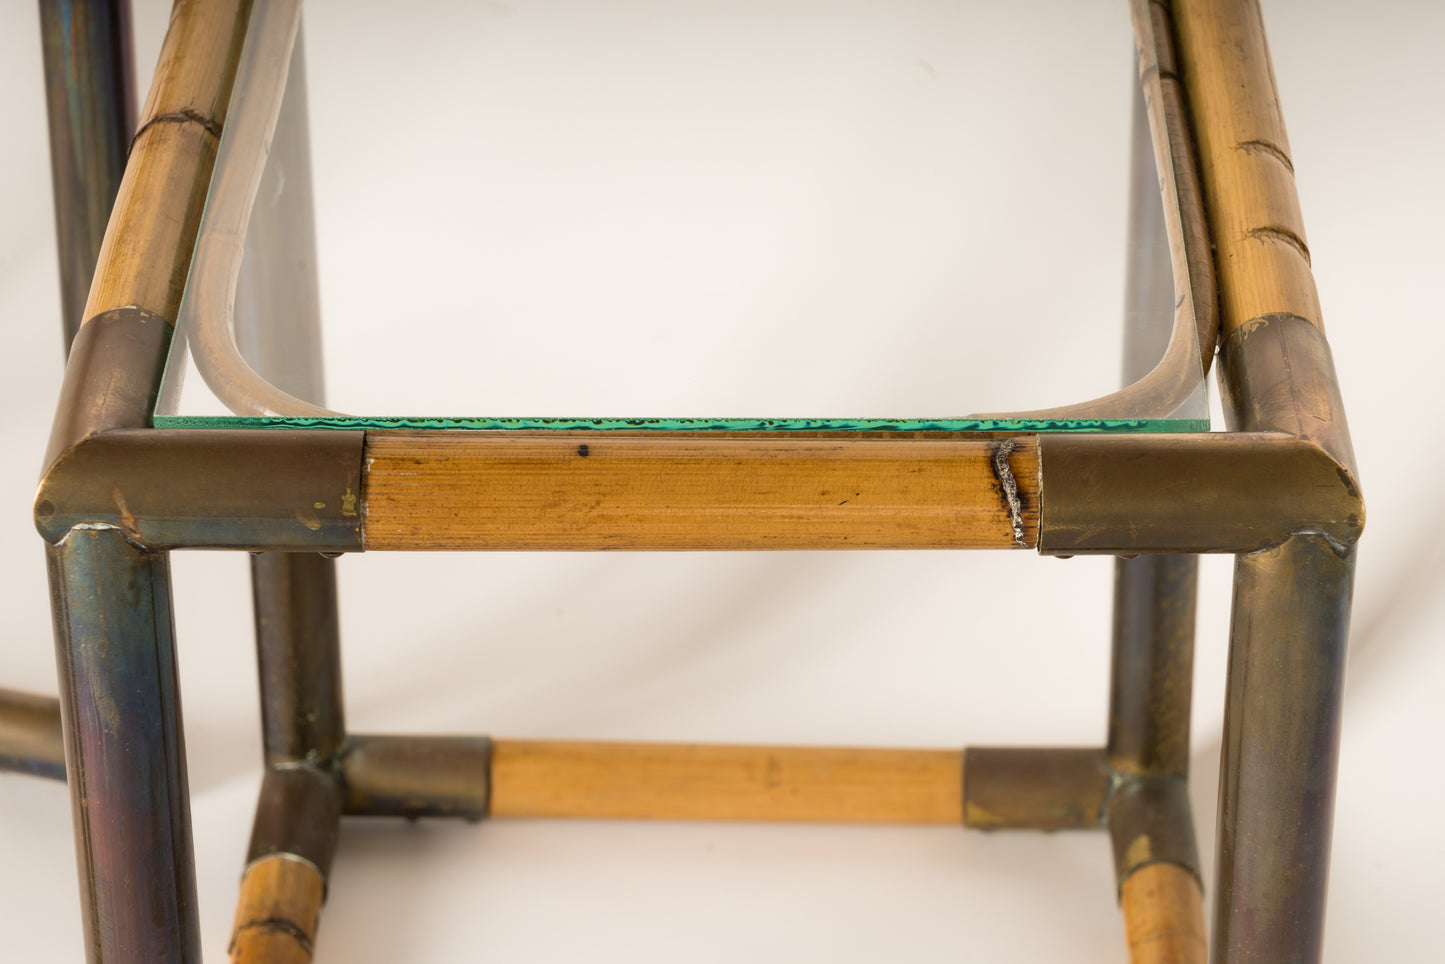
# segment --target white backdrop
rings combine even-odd
[[[340,561],[348,719],[356,730],[567,737],[934,746],[1102,741],[1106,692],[1110,562],[975,553],[355,556]],[[1104,834],[977,834],[948,830],[511,821],[481,825],[345,822],[317,961],[852,960],[1121,962],[1123,949]],[[1438,896],[1445,891],[1445,782],[1428,751],[1444,726],[1437,578],[1445,564],[1430,472],[1440,467],[1428,431],[1443,314],[1436,293],[1445,199],[1437,185],[1445,79],[1434,62],[1445,11],[1420,1],[1367,21],[1349,3],[1276,2],[1265,11],[1321,296],[1351,417],[1370,509],[1357,589],[1327,937],[1327,960],[1433,960]],[[988,271],[967,259],[949,276],[948,248],[834,244],[829,263],[813,257],[818,238],[899,230],[946,241],[951,225],[925,209],[848,202],[848,165],[799,172],[810,193],[760,203],[833,213],[805,236],[712,234],[720,277],[775,268],[790,280],[768,310],[800,318],[801,336],[779,333],[773,397],[764,414],[900,414],[905,399],[938,413],[928,392],[956,362],[1005,358],[970,370],[958,409],[1068,402],[1112,385],[1122,287],[1123,183],[1070,182],[1088,163],[1106,163],[1127,132],[1129,48],[1123,4],[1097,2],[1097,32],[1069,34],[1074,4],[1031,5],[1030,44],[1062,52],[1012,74],[1006,61],[970,65],[1053,118],[1042,141],[1028,109],[994,120],[1029,156],[987,169],[992,199],[1025,197],[1038,179],[1028,160],[1055,151],[1059,195],[1076,199],[1051,222],[999,238]],[[567,239],[475,233],[449,186],[476,169],[445,155],[409,182],[375,176],[402,159],[402,132],[454,125],[474,139],[490,130],[416,95],[439,62],[488,53],[454,17],[438,28],[383,5],[317,3],[307,22],[319,174],[318,217],[331,400],[340,408],[368,409],[378,387],[358,343],[381,344],[386,361],[446,322],[464,323],[412,380],[387,376],[401,398],[434,399],[439,386],[520,376],[484,321],[527,306],[524,294],[488,295],[487,275],[525,275],[541,301],[612,325],[597,291],[629,292],[628,275],[592,265],[606,232]],[[10,443],[0,498],[4,625],[0,685],[55,692],[42,554],[28,511],[61,368],[57,286],[35,6],[18,0],[0,12],[0,62],[7,149],[0,157],[0,290],[9,348],[0,361]],[[222,960],[261,768],[245,558],[193,553],[175,557],[178,627],[205,953]],[[0,775],[0,958],[68,962],[81,957],[68,800],[60,785]],[[618,354],[641,372],[591,382],[623,414],[695,414],[626,395],[652,370],[670,398],[706,408],[709,389],[759,353],[661,329]],[[1227,559],[1204,565],[1195,703],[1194,799],[1202,852],[1211,853],[1229,578]],[[998,284],[1016,293],[996,306],[1058,335],[1028,352],[960,337],[945,324],[953,298]],[[896,336],[847,345],[837,313],[882,303],[837,297],[862,272],[910,293],[899,312],[923,324],[900,353]],[[600,6],[516,3],[454,6],[499,33]],[[594,11],[559,55],[582,64],[646,8],[629,2],[613,20]],[[928,38],[878,83],[905,91],[953,79]],[[165,26],[165,3],[136,1],[137,72],[145,86]],[[866,111],[826,130],[904,142],[924,120]],[[571,334],[539,339],[560,358],[556,384],[575,387],[589,369]],[[431,212],[425,258],[372,222]],[[1090,114],[1069,100],[1114,70],[1119,96]],[[721,283],[691,306],[728,319],[747,298]],[[684,279],[648,303],[660,316],[700,266],[679,253],[670,276]],[[666,239],[666,210],[645,210],[627,222],[637,234]],[[858,40],[836,25],[817,41],[847,54]],[[892,157],[891,177],[944,176]],[[800,8],[833,24],[862,6]],[[529,250],[558,262],[550,273],[522,266]],[[784,20],[780,37],[806,39],[803,21]],[[804,412],[788,401],[794,388],[819,404]],[[950,5],[915,3],[920,23]],[[486,402],[467,413],[528,414]],[[799,292],[837,301],[825,312]]]

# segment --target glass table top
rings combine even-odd
[[[1030,10],[1002,5],[837,2],[825,11],[794,3],[575,2],[410,6],[394,32],[357,29],[352,6],[309,6],[303,38],[296,3],[259,4],[251,23],[155,421],[157,427],[280,427],[746,431],[1207,431],[1209,426],[1189,292],[1177,290],[1133,52],[1127,5],[1080,5],[1041,24]],[[1162,356],[1171,370],[1158,390],[1109,395],[1154,370]],[[1067,87],[1035,80],[1061,59],[1077,65]],[[1131,153],[1146,163],[1131,183]]]

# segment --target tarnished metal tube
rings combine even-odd
[[[66,451],[86,438],[117,428],[144,428],[150,424],[171,340],[171,326],[164,318],[137,307],[123,307],[98,314],[83,325],[70,344],[70,352],[43,467],[48,471]]]
[[[1342,488],[1352,493],[1350,539],[1331,526],[1301,525],[1288,540],[1237,559],[1220,785],[1213,959],[1218,964],[1313,963],[1322,958],[1326,884],[1338,754],[1341,691],[1357,538],[1365,520],[1355,462],[1328,346],[1294,179],[1294,170],[1257,0],[1176,0],[1171,6],[1207,197],[1220,281],[1222,328],[1220,371],[1226,412],[1233,430],[1289,433],[1329,456]]]
[[[9,770],[64,781],[66,776],[60,709],[58,699],[13,690],[0,688],[0,770]]]
[[[65,735],[87,957],[92,962],[197,962],[201,960],[189,805],[167,555],[138,550],[116,529],[77,529],[59,545],[47,547]]]
[[[1187,785],[1183,777],[1131,777],[1120,780],[1109,800],[1108,819],[1121,906],[1131,964],[1206,964],[1206,945],[1202,891]]]
[[[474,820],[484,817],[489,811],[492,745],[486,737],[418,736],[354,736],[342,761],[346,813],[356,815],[422,817],[459,817]]]
[[[1114,770],[1128,774],[1184,776],[1188,767],[1198,557],[1161,555],[1116,560],[1113,643],[1108,751]]]
[[[1334,458],[1314,442],[1277,432],[1164,435],[1051,434],[1038,436],[1041,496],[1039,551],[1045,555],[1226,552],[1248,553],[1279,544],[1301,530],[1320,532],[1341,546],[1356,543],[1365,524],[1359,490]]]
[[[265,757],[268,766],[292,762],[326,765],[336,755],[345,737],[334,560],[311,553],[262,552],[251,556]]]
[[[1264,315],[1238,327],[1222,342],[1220,356],[1220,382],[1222,399],[1231,430],[1284,432],[1313,442],[1335,459],[1356,485],[1357,468],[1331,352],[1323,333],[1305,319],[1289,314]]]
[[[1279,547],[1237,559],[1221,766],[1216,883],[1215,960],[1224,964],[1320,960],[1322,952],[1325,901],[1340,733],[1341,698],[1354,566],[1354,550],[1342,553],[1321,537],[1299,536]]]
[[[79,328],[105,230],[122,177],[136,120],[129,0],[44,0],[39,4],[44,58],[46,95],[64,335],[67,352]]]
[[[977,829],[1045,829],[1097,828],[1101,824],[1112,778],[1104,752],[1095,748],[969,747],[964,752],[963,796],[965,826]]]
[[[247,864],[271,855],[286,854],[311,864],[324,879],[328,876],[336,845],[342,802],[339,776],[332,769],[301,765],[268,768],[263,780],[247,856]]]
[[[36,526],[48,542],[61,542],[74,527],[109,527],[122,530],[133,543],[150,549],[207,548],[337,552],[361,549],[362,432],[237,430],[136,430],[111,430],[71,447],[52,465],[38,488],[35,506]]]
[[[1118,781],[1109,799],[1107,820],[1111,838],[1117,881],[1120,887],[1135,872],[1153,863],[1168,862],[1183,868],[1198,880],[1201,876],[1186,780],[1181,777],[1126,777]]]

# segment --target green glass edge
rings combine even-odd
[[[1052,420],[964,418],[912,419],[597,418],[491,418],[214,416],[156,415],[152,421],[156,428],[195,429],[291,429],[533,431],[689,431],[866,432],[1153,433],[1189,433],[1210,431],[1208,419],[1122,419]]]

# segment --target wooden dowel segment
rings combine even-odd
[[[1131,964],[1208,964],[1203,915],[1202,891],[1197,881],[1189,872],[1175,864],[1160,862],[1141,867],[1124,881],[1121,893],[1121,906]]]
[[[232,964],[310,964],[324,892],[324,881],[319,871],[311,864],[282,855],[274,855],[254,861],[244,874],[229,952]]]
[[[626,549],[989,548],[1034,547],[1038,530],[1038,460],[1035,439],[889,439],[615,437],[599,433],[514,436],[383,432],[367,434],[363,496],[365,543],[368,550],[503,549]]]
[[[799,821],[849,823],[962,824],[962,752],[955,750],[850,749],[799,747],[520,741],[501,741],[493,743],[491,816],[628,819]]]
[[[1221,319],[1226,334],[1255,318],[1272,313],[1294,314],[1322,328],[1321,313],[1294,180],[1294,169],[1268,53],[1262,19],[1256,0],[1176,0],[1172,6],[1179,43],[1178,51],[1193,118],[1214,241],[1221,294]]]

